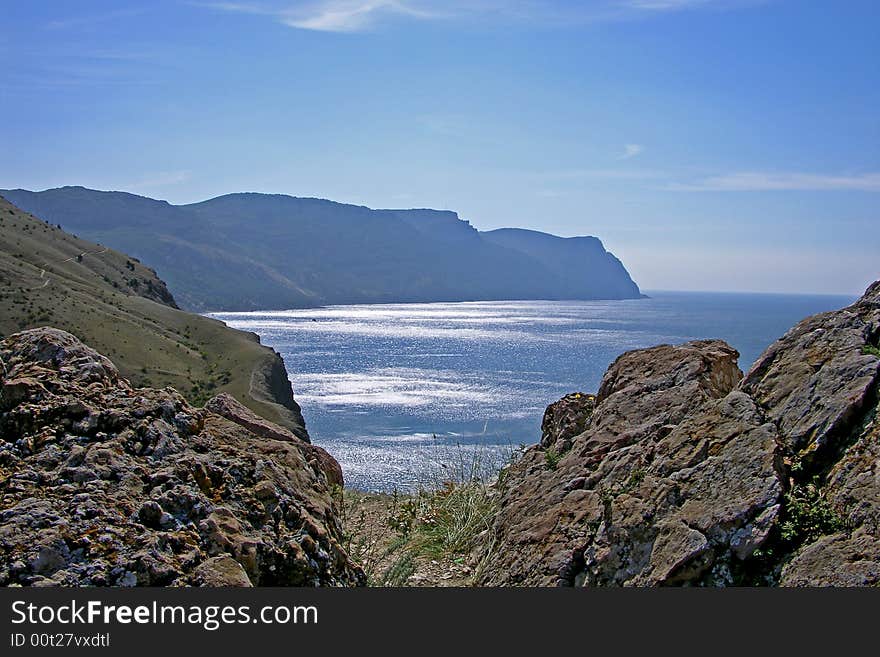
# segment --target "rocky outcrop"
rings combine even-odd
[[[702,341],[630,352],[618,358],[605,375],[595,400],[578,392],[547,408],[540,444],[528,450],[499,480],[499,511],[494,525],[495,566],[486,573],[483,583],[501,585],[702,585],[763,584],[802,585],[870,585],[880,582],[880,431],[876,423],[880,369],[880,282],[852,307],[804,320],[768,349],[744,379],[736,365],[737,352],[721,341]]]
[[[0,337],[50,324],[71,333],[112,359],[122,375],[135,385],[160,388],[170,386],[182,392],[190,402],[200,406],[212,395],[227,391],[260,416],[284,426],[308,443],[309,437],[280,354],[262,344],[255,333],[235,330],[215,319],[179,311],[163,280],[132,255],[121,253],[100,244],[85,241],[19,209],[0,197]],[[195,281],[204,278],[190,271]],[[92,213],[86,210],[81,217],[87,219]]]
[[[287,442],[302,443],[301,439],[290,431],[280,426],[263,419],[245,407],[227,393],[222,393],[207,402],[205,409],[217,414],[245,428],[252,433],[263,438]],[[301,451],[305,454],[310,465],[316,467],[322,471],[331,485],[344,486],[344,481],[341,466],[327,451],[320,447],[307,443],[298,445]]]
[[[0,393],[0,585],[233,585],[363,585],[365,575],[341,547],[341,531],[325,462],[316,456],[314,448],[282,429],[257,418],[231,399],[212,400],[211,409],[193,409],[174,389],[136,389],[123,379],[110,361],[61,330],[45,328],[15,334],[0,342],[2,385]]]
[[[753,397],[779,429],[780,453],[785,460],[792,491],[788,497],[793,519],[783,529],[801,542],[791,560],[785,561],[780,580],[782,585],[837,586],[880,584],[880,426],[877,419],[880,364],[880,281],[873,284],[859,302],[845,309],[812,317],[798,324],[762,355],[741,385]]]

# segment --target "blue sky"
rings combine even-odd
[[[181,204],[235,191],[259,191],[328,198],[377,207],[453,208],[480,230],[515,225],[567,235],[595,234],[624,262],[644,289],[682,289],[857,293],[880,274],[880,3],[870,0],[582,0],[578,2],[478,0],[153,1],[133,2],[83,0],[74,2],[2,2],[4,30],[0,31],[0,136],[5,147],[0,166],[0,186],[40,189],[68,184],[129,191]]]

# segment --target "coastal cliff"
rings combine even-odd
[[[266,347],[268,353],[261,364],[254,368],[252,375],[249,393],[251,397],[261,404],[273,406],[277,416],[288,419],[284,424],[298,437],[306,442],[311,442],[299,404],[295,400],[291,382],[282,357],[273,349]]]
[[[210,399],[203,410],[189,405],[175,389],[134,388],[110,361],[68,333],[49,327],[9,335],[0,347],[0,585],[56,586],[151,585],[299,586],[363,584],[363,571],[342,548],[342,535],[334,492],[342,483],[340,466],[323,450],[305,442],[282,427],[260,418],[226,394]]]
[[[736,365],[737,352],[723,341],[701,341],[628,352],[611,364],[596,395],[572,394],[547,409],[542,440],[503,472],[498,484],[497,512],[486,539],[493,546],[491,564],[480,576],[481,585],[598,586],[708,585],[859,586],[880,584],[880,484],[877,477],[880,437],[877,415],[880,372],[880,285],[877,281],[853,306],[805,319],[767,349],[744,378]]]

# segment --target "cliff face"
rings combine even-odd
[[[311,442],[299,404],[295,401],[292,386],[282,357],[273,349],[268,349],[263,365],[255,368],[252,374],[250,395],[254,398],[260,400],[265,404],[270,404],[276,407],[278,415],[290,418],[285,424],[297,437],[306,442]]]
[[[639,298],[640,291],[619,259],[606,250],[599,239],[591,236],[564,238],[536,231],[506,228],[480,233],[482,238],[491,243],[520,253],[538,262],[558,277],[558,286],[555,291],[555,298],[570,299],[591,298],[586,296],[592,293],[596,299],[622,299]]]
[[[608,369],[597,396],[570,395],[547,409],[542,441],[508,469],[500,484],[500,509],[493,529],[497,546],[493,566],[483,583],[509,585],[697,585],[766,584],[795,585],[874,585],[880,582],[880,481],[877,477],[880,437],[877,415],[880,374],[880,281],[851,307],[805,319],[768,349],[744,379],[736,365],[737,352],[721,341],[702,341],[625,353]]]
[[[15,334],[0,342],[0,585],[265,585],[359,585],[365,576],[343,549],[333,487],[342,483],[338,464],[325,451],[305,443],[283,428],[259,418],[226,394],[212,400],[202,409],[193,408],[173,389],[132,388],[110,361],[61,330],[43,328]]]

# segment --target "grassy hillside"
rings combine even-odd
[[[33,327],[49,325],[66,330],[112,359],[126,377],[139,386],[174,386],[192,402],[199,405],[218,392],[228,392],[263,417],[302,432],[302,419],[292,397],[287,400],[278,379],[279,356],[259,343],[254,334],[234,330],[217,321],[179,310],[162,282],[153,271],[127,255],[81,239],[18,209],[0,196],[0,337]]]

